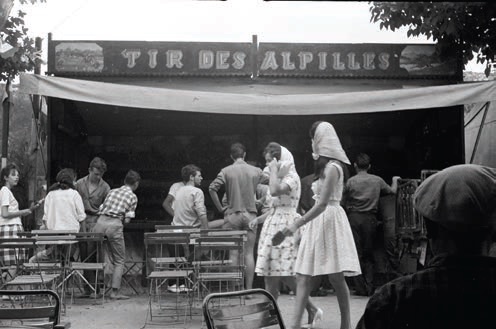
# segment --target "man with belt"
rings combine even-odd
[[[235,230],[247,230],[247,239],[244,252],[244,258],[246,269],[246,289],[251,289],[253,283],[255,263],[254,260],[254,247],[256,239],[256,230],[250,229],[249,224],[257,215],[256,198],[256,189],[258,184],[263,181],[263,174],[262,170],[245,162],[246,148],[241,143],[235,143],[231,145],[230,155],[234,163],[222,169],[209,186],[209,193],[215,206],[219,212],[224,213],[224,218],[226,222],[223,227]],[[227,206],[222,206],[217,193],[221,187],[225,187],[227,202]]]
[[[90,162],[87,175],[76,182],[75,187],[82,198],[86,217],[81,226],[81,232],[90,232],[95,225],[98,218],[98,210],[110,190],[109,184],[103,180],[103,176],[107,169],[106,163],[102,158],[96,157]],[[96,246],[94,242],[83,242],[79,243],[81,259],[90,262],[96,262]],[[94,271],[84,271],[84,277],[90,282],[94,282]],[[84,296],[90,296],[91,290],[86,285]]]
[[[353,165],[356,171],[356,175],[352,177],[346,182],[343,201],[346,209],[361,265],[362,275],[355,277],[355,287],[357,295],[370,296],[374,291],[373,283],[374,269],[373,248],[376,237],[377,223],[377,217],[379,200],[382,195],[395,194],[397,189],[398,176],[394,176],[391,188],[381,177],[367,173],[371,169],[370,158],[366,153],[359,153]]]
[[[137,206],[138,200],[134,192],[138,188],[141,178],[139,174],[133,170],[129,170],[124,180],[124,185],[119,188],[113,189],[109,192],[98,212],[99,216],[97,222],[91,232],[104,233],[107,238],[106,242],[108,255],[113,268],[111,284],[112,290],[109,297],[111,299],[128,299],[129,297],[119,293],[125,261],[125,246],[123,228],[123,221],[126,225],[135,215],[134,213]]]

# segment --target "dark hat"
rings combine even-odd
[[[414,195],[414,206],[421,215],[441,225],[450,230],[460,232],[484,229],[496,229],[496,169],[484,166],[469,164],[462,164],[449,167],[429,177],[419,186]]]

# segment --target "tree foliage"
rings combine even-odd
[[[26,13],[20,10],[14,15],[10,15],[4,26],[0,31],[0,36],[3,41],[18,49],[13,56],[6,58],[0,57],[0,81],[6,81],[16,76],[21,72],[28,72],[34,70],[35,67],[42,62],[40,52],[37,52],[34,39],[28,36],[28,30],[25,26],[25,22],[24,20]],[[43,0],[19,0],[19,3],[23,5],[28,4],[34,4],[37,2],[46,2]]]
[[[407,37],[425,36],[436,43],[438,52],[442,56],[456,52],[461,53],[464,65],[474,58],[474,53],[477,53],[477,63],[486,63],[486,76],[490,75],[490,64],[495,62],[496,42],[496,4],[492,2],[370,2],[371,22],[375,23],[380,22],[380,27],[394,31],[401,27],[407,27]]]

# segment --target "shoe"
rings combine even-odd
[[[369,295],[368,296],[368,291],[364,289],[365,290],[358,289],[354,291],[353,295],[357,296],[361,296],[368,297]]]
[[[130,299],[130,297],[125,295],[118,294],[112,295],[113,294],[109,295],[110,300],[111,299],[118,300],[125,300]]]
[[[307,328],[313,329],[311,328],[316,328],[319,326],[323,319],[323,310],[319,308],[317,308],[317,310],[315,314],[312,322]]]
[[[174,284],[170,286],[166,289],[170,292],[174,292],[173,293],[179,292],[178,288],[177,288],[176,284]]]

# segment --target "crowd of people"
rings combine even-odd
[[[425,218],[433,253],[442,255],[433,259],[432,267],[413,275],[396,279],[377,290],[373,283],[374,268],[372,251],[376,232],[380,196],[396,194],[399,176],[394,176],[390,187],[381,177],[370,174],[371,160],[367,154],[360,152],[352,164],[357,174],[349,178],[348,167],[352,165],[341,144],[335,129],[329,122],[316,121],[309,132],[316,172],[300,180],[291,150],[276,142],[269,142],[263,153],[267,165],[263,170],[245,161],[246,149],[241,143],[232,143],[230,153],[233,163],[221,169],[207,189],[214,205],[223,217],[208,221],[203,190],[199,188],[203,179],[201,169],[192,163],[181,169],[182,181],[172,185],[162,206],[173,217],[172,224],[202,228],[219,228],[248,231],[244,254],[246,290],[252,288],[255,274],[264,278],[265,287],[277,300],[283,283],[296,293],[295,306],[289,328],[301,328],[303,313],[307,311],[307,327],[317,327],[325,312],[315,304],[310,295],[316,277],[327,277],[337,296],[341,319],[341,329],[350,329],[350,291],[345,277],[354,277],[356,293],[371,296],[358,328],[446,328],[436,316],[437,311],[447,317],[450,312],[464,309],[460,298],[454,296],[449,286],[461,287],[463,295],[478,301],[469,310],[475,321],[486,319],[490,309],[495,306],[495,261],[486,257],[487,247],[495,227],[496,173],[494,169],[473,165],[463,165],[450,167],[428,178],[415,192],[415,208]],[[132,169],[126,174],[122,187],[112,189],[102,178],[107,169],[104,159],[96,157],[89,165],[88,175],[78,180],[73,169],[63,169],[56,175],[56,183],[50,187],[44,201],[43,228],[105,233],[109,258],[112,268],[110,299],[127,299],[120,291],[125,255],[123,225],[133,219],[138,201],[135,192],[140,182],[140,175]],[[41,203],[37,203],[21,211],[10,189],[19,182],[19,170],[13,165],[7,165],[2,171],[0,233],[1,237],[14,237],[23,230],[20,217],[31,214]],[[4,251],[0,256],[4,265],[13,265],[14,256]],[[83,257],[91,255],[91,246],[81,242],[79,250]],[[413,313],[420,304],[427,317],[416,317]],[[48,257],[52,251],[47,248],[34,257]],[[460,313],[452,319],[467,321],[468,316]],[[474,293],[482,293],[482,289],[487,289],[482,299],[475,298]],[[223,199],[218,195],[221,190],[226,191]],[[84,274],[91,281],[92,272]],[[439,304],[451,305],[452,310]],[[434,282],[438,287],[432,292]],[[456,256],[445,257],[448,253]]]
[[[134,215],[138,200],[134,192],[138,188],[141,178],[137,171],[129,170],[124,179],[124,185],[118,188],[112,189],[102,178],[107,168],[104,159],[97,157],[90,162],[88,175],[76,181],[76,173],[72,168],[61,169],[56,176],[56,182],[50,186],[44,199],[32,204],[29,209],[19,210],[19,204],[10,190],[19,183],[19,169],[11,163],[1,170],[3,184],[0,194],[1,209],[0,226],[0,237],[7,238],[19,237],[18,233],[23,231],[21,217],[32,214],[34,210],[43,204],[43,215],[40,229],[57,230],[69,232],[96,232],[105,234],[108,253],[106,257],[110,262],[109,267],[112,268],[111,291],[108,297],[112,299],[128,299],[129,297],[119,293],[125,260],[125,250],[123,224],[128,223]],[[14,277],[18,262],[24,262],[24,254],[14,249],[1,249],[0,254],[0,263],[10,268],[5,273],[7,279]],[[96,246],[83,241],[74,251],[79,251],[81,259],[86,259],[95,260],[93,251]],[[56,247],[50,246],[45,249],[39,250],[28,260],[32,262],[48,258],[56,251]],[[87,271],[83,274],[89,282],[93,282],[92,271]],[[88,286],[84,294],[89,295],[96,292],[91,292]]]

